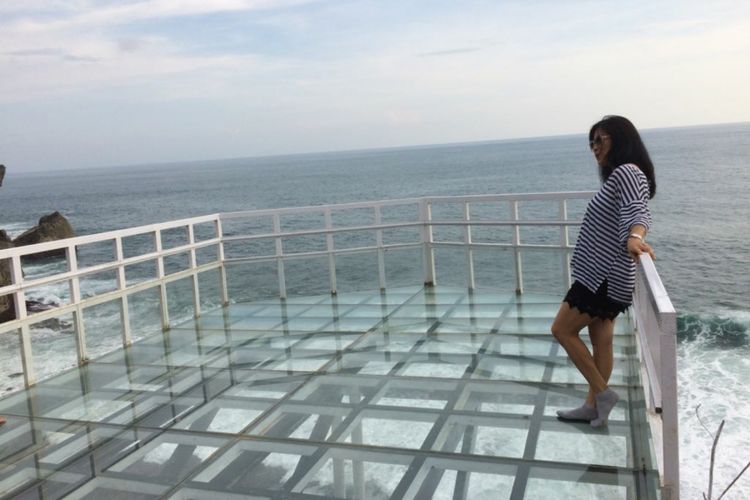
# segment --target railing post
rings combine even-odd
[[[382,229],[376,229],[376,240],[378,263],[378,270],[379,288],[385,291],[386,285],[385,266],[384,251],[383,247],[384,243],[383,238],[383,233]],[[374,220],[376,225],[379,226],[382,224],[382,215],[380,206],[376,205],[374,208]]]
[[[284,266],[283,255],[283,245],[281,237],[277,236],[275,239],[275,245],[277,261],[277,267],[279,286],[279,290],[280,298],[286,298],[287,294],[286,290]],[[281,233],[280,215],[277,213],[273,215],[273,222],[274,234],[280,235]]]
[[[120,302],[120,312],[122,327],[122,338],[123,346],[127,347],[132,344],[132,338],[130,321],[129,316],[129,303],[127,294],[123,293]],[[122,262],[124,258],[123,246],[121,237],[117,236],[115,239],[115,258],[118,264],[116,281],[118,290],[122,291],[127,287],[125,268]]]
[[[168,300],[166,286],[164,260],[162,254],[163,249],[162,245],[161,232],[158,228],[154,231],[155,247],[158,256],[157,259],[157,277],[159,280],[160,302],[160,307],[163,331],[169,329],[170,325],[168,305]]]
[[[471,291],[476,288],[475,281],[475,277],[472,245],[471,226],[469,225],[470,219],[470,204],[467,202],[463,204],[463,219],[465,223],[463,230],[464,243],[467,247],[468,286]]]
[[[663,481],[666,492],[665,499],[674,500],[679,499],[679,442],[677,394],[676,341],[676,313],[671,313],[661,314],[660,337],[662,412],[664,467],[664,476]]]
[[[193,270],[192,279],[193,291],[194,317],[197,318],[201,316],[200,295],[198,272],[194,270],[197,268],[197,259],[195,247],[195,235],[193,223],[188,223],[187,229],[188,231],[188,241],[190,246],[191,246],[189,254],[189,265],[191,270]]]
[[[19,329],[20,335],[21,358],[22,362],[25,387],[33,386],[36,382],[36,374],[33,359],[33,355],[30,337],[30,329],[27,322],[23,321]],[[28,312],[26,307],[25,292],[22,288],[13,293],[16,320],[25,320],[28,316]],[[22,285],[23,281],[23,276],[22,265],[20,256],[16,255],[10,259],[12,285]]]
[[[215,224],[215,230],[216,236],[219,240],[218,247],[218,259],[221,264],[220,268],[220,286],[221,302],[224,307],[229,304],[227,276],[225,261],[225,251],[223,237],[223,229],[220,215],[216,217]]]
[[[330,209],[326,209],[324,212],[326,235],[326,247],[328,255],[329,265],[329,271],[331,294],[337,294],[337,289],[336,266],[334,251],[334,240],[333,235],[330,231],[333,229],[332,218],[332,214]]]
[[[522,256],[520,246],[521,242],[520,235],[520,225],[513,225],[513,232],[514,262],[515,263],[516,279],[516,294],[522,294],[524,289],[523,282],[523,275]],[[515,222],[519,221],[519,204],[518,200],[513,200],[511,204],[512,220]]]
[[[432,286],[436,285],[434,251],[433,246],[432,211],[431,202],[425,198],[420,200],[420,221],[422,224],[422,241],[423,251],[424,281],[425,285]]]
[[[563,248],[562,255],[562,267],[566,288],[568,289],[572,286],[571,279],[570,256],[568,251],[569,241],[569,233],[567,225],[562,225],[560,235],[560,243]],[[564,222],[568,221],[567,199],[561,199],[559,209],[559,219]]]
[[[88,361],[85,331],[83,317],[83,311],[80,306],[81,298],[79,277],[74,275],[70,280],[70,285],[71,303],[76,305],[76,309],[73,313],[74,319],[74,326],[76,333],[76,341],[78,364],[81,365]],[[74,245],[70,245],[65,248],[68,270],[72,273],[77,273],[78,269],[76,249]]]

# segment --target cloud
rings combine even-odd
[[[427,52],[417,54],[421,57],[430,57],[449,56],[477,52],[482,49],[475,47],[469,48],[459,48],[443,50]]]
[[[172,18],[238,11],[253,11],[286,8],[310,3],[314,0],[153,0],[121,4],[96,8],[81,8],[71,11],[71,15],[61,17],[50,21],[26,19],[16,22],[16,27],[21,31],[34,32],[87,27],[102,28],[113,25],[120,25],[142,21],[164,18]]]
[[[96,113],[105,124],[115,115],[122,127],[105,139],[139,155],[138,144],[126,145],[120,137],[137,135],[165,155],[181,153],[159,146],[164,137],[231,155],[461,141],[581,131],[600,115],[616,110],[637,120],[641,127],[748,119],[750,106],[743,82],[749,81],[750,25],[739,7],[733,10],[685,1],[684,9],[664,11],[643,0],[614,13],[582,3],[547,3],[547,8],[524,2],[403,2],[395,0],[322,1],[180,0],[105,0],[105,4],[82,0],[28,3],[48,8],[37,13],[23,10],[22,0],[4,0],[0,5],[0,28],[4,40],[0,53],[0,116],[8,117],[7,109],[19,110],[16,122],[25,121],[29,108],[36,108],[40,117],[49,116],[48,108],[65,108],[66,130],[88,149],[89,137],[102,133],[89,122]],[[48,148],[36,147],[36,135],[29,153],[43,155]],[[205,141],[182,140],[186,137],[205,137]],[[41,117],[34,128],[43,129],[45,121]],[[228,130],[236,140],[227,142]]]
[[[4,52],[2,54],[7,56],[18,57],[31,57],[54,58],[71,62],[96,62],[99,60],[93,57],[81,56],[66,52],[60,49],[50,48],[44,48],[40,49],[19,50]]]

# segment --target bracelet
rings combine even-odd
[[[629,238],[636,238],[642,241],[644,241],[644,238],[639,234],[635,233],[631,233],[629,236]]]

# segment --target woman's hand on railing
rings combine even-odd
[[[632,237],[627,239],[627,250],[633,260],[637,262],[641,254],[645,253],[649,254],[651,258],[655,260],[655,254],[651,246],[647,243],[641,239]]]

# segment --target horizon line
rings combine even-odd
[[[95,170],[111,170],[120,168],[139,168],[151,166],[157,167],[184,164],[188,165],[211,162],[264,159],[319,155],[328,155],[424,149],[430,148],[499,143],[507,143],[560,138],[586,135],[586,131],[577,133],[563,133],[541,136],[524,136],[495,139],[484,139],[439,143],[433,143],[411,144],[395,146],[383,146],[364,148],[333,150],[316,150],[293,153],[282,153],[213,158],[206,158],[194,160],[171,160],[152,162],[120,164],[52,169],[33,169],[20,172],[20,176],[40,174],[51,174],[63,172],[77,172]],[[641,132],[720,126],[726,126],[750,124],[750,121],[709,123],[673,126],[641,128]],[[6,165],[6,179],[11,169]]]

